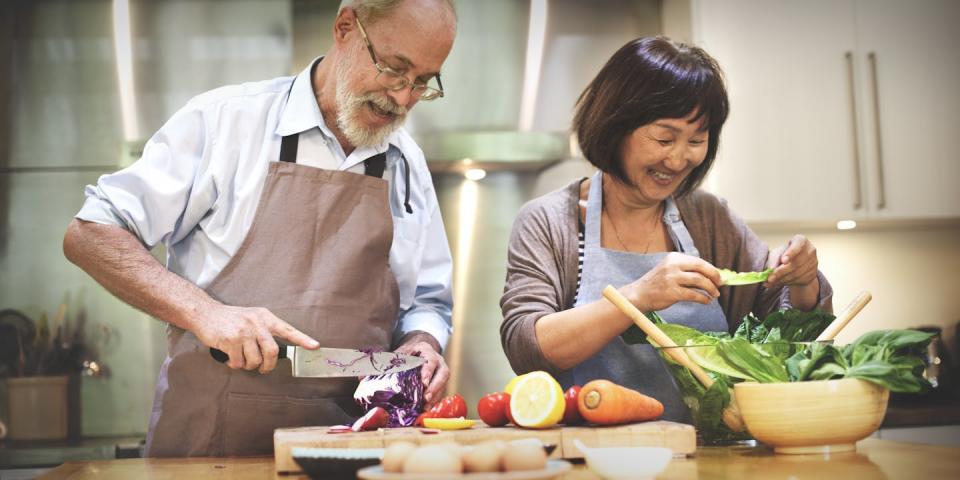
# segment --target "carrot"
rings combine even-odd
[[[582,387],[578,397],[578,409],[583,418],[591,422],[602,425],[610,425],[651,420],[660,416],[664,410],[662,403],[656,399],[606,380],[593,380]]]

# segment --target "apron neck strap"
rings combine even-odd
[[[602,180],[603,171],[599,171],[592,177],[587,200],[585,235],[585,246],[599,247],[601,243],[600,233],[601,229],[601,218],[603,201]],[[673,241],[677,251],[699,257],[699,252],[696,248],[689,232],[682,221],[679,210],[673,197],[668,197],[664,202],[664,210],[662,218]]]

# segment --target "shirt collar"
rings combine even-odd
[[[291,79],[292,83],[282,114],[275,131],[277,135],[285,136],[303,132],[315,128],[325,129],[324,120],[315,96],[312,84],[312,70],[324,57],[318,57],[296,76]],[[330,131],[326,131],[324,135],[329,135]]]
[[[339,148],[339,143],[327,125],[317,102],[312,85],[312,73],[315,66],[324,59],[321,55],[315,59],[293,79],[288,98],[275,131],[276,135],[285,136],[300,133],[315,128],[319,128],[324,137],[329,141],[333,141]],[[354,153],[365,156],[386,152],[391,144],[399,150],[400,142],[398,136],[398,131],[393,131],[382,144],[368,147],[358,147]],[[340,152],[344,151],[340,147]]]

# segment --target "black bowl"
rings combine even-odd
[[[312,448],[298,447],[292,449],[292,456],[294,460],[311,479],[325,479],[356,478],[358,470],[365,467],[380,464],[385,449],[374,448],[364,449],[330,448]]]

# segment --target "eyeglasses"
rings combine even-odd
[[[378,61],[372,45],[368,38],[364,28],[357,17],[356,21],[360,32],[374,65],[378,72],[376,79],[380,85],[392,91],[398,91],[411,86],[411,94],[419,96],[421,101],[429,101],[445,96],[439,74],[426,81],[421,83],[409,81],[405,74],[399,72],[388,66],[383,65]],[[434,79],[436,80],[436,86],[428,84]]]

